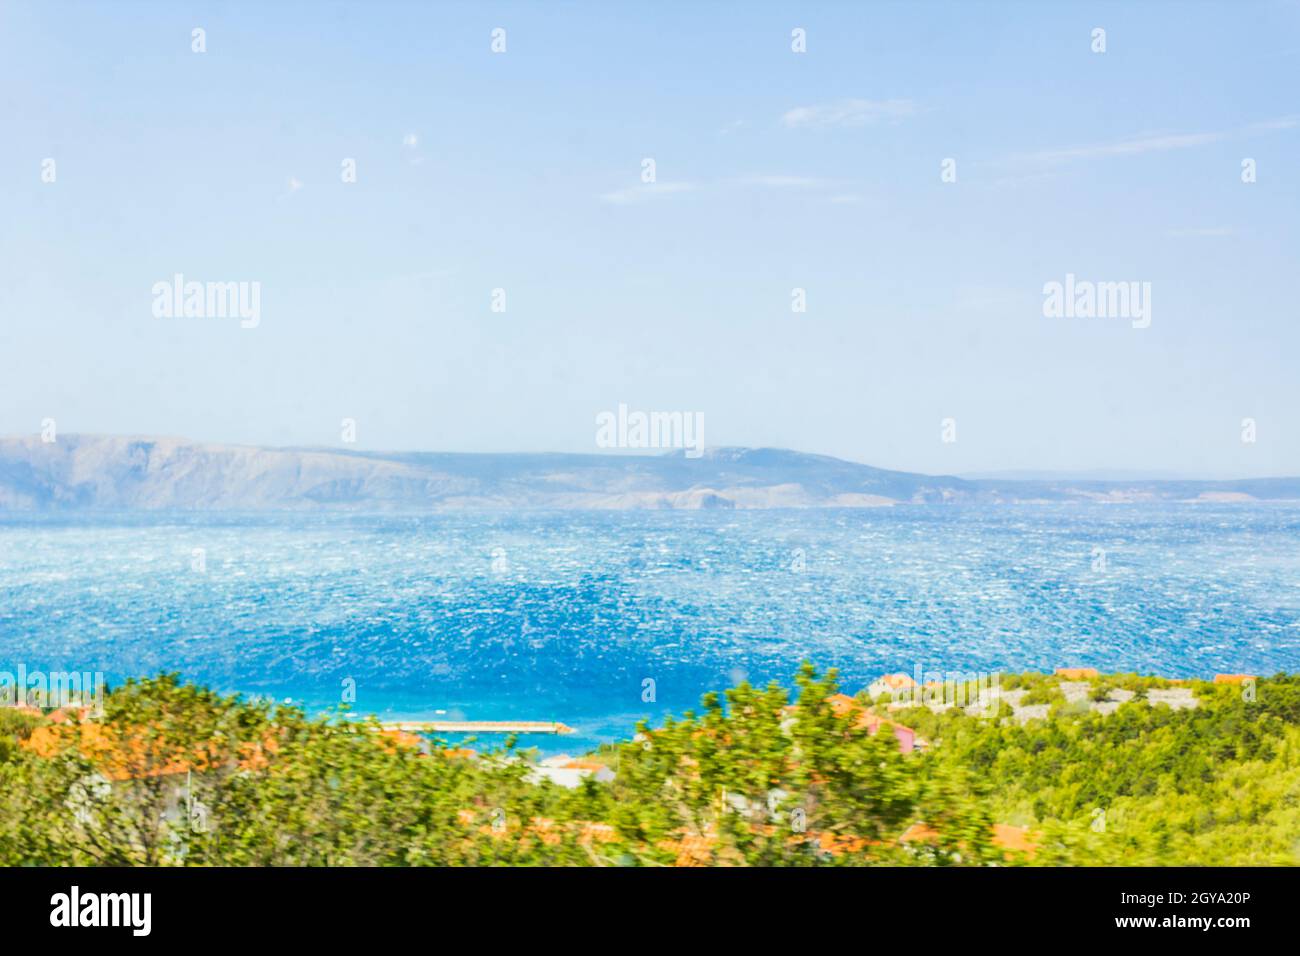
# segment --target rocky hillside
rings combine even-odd
[[[1082,501],[1228,501],[1300,499],[1300,479],[1267,479],[1221,482],[1163,481],[1103,482],[972,480],[885,470],[828,457],[773,449],[713,449],[692,460],[679,452],[656,455],[382,453],[316,448],[267,448],[199,443],[173,438],[68,435],[48,444],[35,437],[0,439],[0,509],[253,510],[288,509],[419,510],[466,508],[550,508],[555,509],[876,507],[902,504]]]

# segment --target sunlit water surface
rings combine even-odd
[[[167,669],[220,689],[292,699],[313,708],[339,704],[347,679],[355,681],[357,710],[383,717],[560,720],[579,729],[575,738],[530,738],[547,750],[582,751],[597,740],[628,736],[637,720],[694,706],[703,691],[740,680],[787,682],[803,658],[838,669],[849,692],[885,671],[1049,669],[1066,664],[1178,676],[1273,672],[1300,668],[1300,506],[1101,506],[920,507],[841,511],[448,514],[416,517],[340,515],[0,517],[0,669],[104,671],[110,682]]]

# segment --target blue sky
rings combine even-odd
[[[1296,293],[1300,182],[1300,3],[1150,4],[346,4],[22,3],[0,2],[0,434],[33,434],[51,417],[61,431],[181,435],[202,440],[273,444],[338,444],[341,418],[355,418],[361,448],[595,451],[595,415],[615,407],[702,412],[707,444],[783,446],[910,470],[956,473],[1004,469],[1147,470],[1209,476],[1300,474],[1300,317]],[[190,279],[261,283],[261,323],[153,317],[150,287],[178,272]],[[1152,283],[1151,323],[1044,317],[1042,285],[1065,278]],[[640,183],[643,158],[656,160],[656,186]],[[1255,159],[1258,182],[1241,183],[1242,158]],[[793,28],[807,30],[807,53],[790,51]],[[956,159],[957,182],[941,183],[940,162]],[[341,182],[342,159],[357,160],[357,182]],[[940,441],[942,419],[956,419],[957,442]],[[1106,29],[1106,53],[1091,52],[1093,27]],[[206,30],[206,53],[191,52],[192,28]],[[791,312],[793,288],[806,289],[807,312]],[[490,311],[492,289],[506,289],[506,312]],[[495,27],[506,29],[506,53],[490,52]],[[1257,421],[1257,442],[1240,441],[1245,417]],[[43,159],[56,160],[56,182],[41,182]]]

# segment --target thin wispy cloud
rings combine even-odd
[[[741,178],[739,182],[743,185],[777,188],[807,188],[825,185],[827,181],[813,177],[786,175],[753,175]]]
[[[916,110],[912,101],[907,99],[874,100],[858,99],[844,99],[832,103],[797,107],[786,112],[781,119],[783,125],[789,128],[859,127],[883,120],[898,120],[915,114]]]
[[[1296,117],[1288,116],[1252,123],[1235,130],[1180,133],[1159,132],[1140,135],[1115,141],[1039,151],[1016,155],[1014,159],[1035,162],[1053,163],[1102,158],[1137,155],[1198,147],[1242,136],[1296,128],[1298,121]]]
[[[1040,151],[1021,155],[1017,158],[1040,162],[1052,162],[1131,155],[1187,148],[1221,141],[1226,135],[1218,132],[1151,135],[1111,142]]]
[[[603,202],[618,205],[625,205],[647,201],[655,198],[687,192],[704,191],[714,191],[739,188],[752,188],[770,190],[796,190],[823,189],[836,185],[833,181],[814,177],[784,174],[751,174],[701,183],[693,182],[672,182],[641,184],[601,194],[598,198]]]
[[[1233,234],[1233,230],[1228,227],[1201,227],[1197,228],[1180,228],[1166,230],[1165,235],[1174,238],[1196,238],[1225,237]]]
[[[1300,117],[1294,116],[1285,116],[1246,125],[1244,132],[1263,132],[1293,129],[1300,125]]]
[[[695,184],[687,182],[641,183],[635,186],[602,194],[598,197],[602,202],[618,205],[626,205],[645,201],[658,197],[691,191],[696,188]]]

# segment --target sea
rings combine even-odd
[[[224,514],[177,513],[0,515],[0,670],[102,672],[111,687],[128,677],[168,672],[228,692],[295,703],[317,713],[341,706],[385,719],[561,721],[576,731],[567,737],[531,735],[521,742],[545,753],[581,752],[698,705],[701,694],[741,682],[791,684],[802,661],[837,670],[841,687],[852,694],[882,673],[1003,673],[1074,666],[1208,679],[1217,672],[1264,674],[1300,669],[1300,506],[1293,504],[1074,504],[1068,505],[922,506],[837,510],[438,513],[417,515],[330,513]]]

